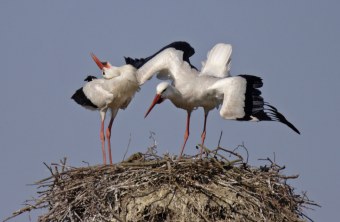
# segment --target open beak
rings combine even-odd
[[[92,58],[100,69],[103,70],[104,66],[106,68],[110,68],[110,65],[106,62],[102,62],[93,54],[95,53],[90,53]]]
[[[155,96],[151,105],[146,113],[144,118],[146,118],[156,104],[159,104],[164,101],[164,98],[161,97],[161,94],[156,94],[156,96]]]

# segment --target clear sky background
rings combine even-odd
[[[217,110],[211,112],[208,120],[206,146],[216,148],[221,130],[223,130],[222,146],[232,149],[244,142],[250,154],[250,164],[257,166],[265,164],[257,158],[273,157],[275,152],[277,163],[286,166],[285,175],[300,174],[299,178],[289,182],[298,192],[307,191],[307,195],[323,207],[304,212],[316,221],[334,221],[338,218],[340,193],[339,129],[340,117],[339,74],[340,54],[340,3],[336,1],[131,1],[29,1],[1,0],[0,5],[0,138],[0,220],[22,207],[24,200],[37,196],[35,187],[26,185],[50,175],[43,163],[57,162],[64,157],[68,157],[68,163],[73,166],[84,166],[86,161],[93,165],[102,163],[99,135],[100,118],[98,113],[83,108],[70,99],[71,95],[84,84],[83,80],[88,74],[100,76],[100,72],[88,53],[93,52],[100,58],[116,65],[124,64],[123,56],[140,57],[149,56],[168,43],[178,40],[188,41],[196,50],[191,62],[199,68],[206,54],[216,43],[223,42],[233,44],[232,65],[232,74],[251,74],[260,76],[264,79],[263,95],[266,101],[277,107],[303,134],[298,135],[284,125],[276,122],[249,123],[223,120]],[[126,110],[118,113],[112,132],[113,159],[115,163],[122,160],[131,134],[130,154],[139,151],[144,152],[153,142],[149,139],[150,131],[154,132],[160,155],[167,152],[178,154],[183,140],[186,112],[176,108],[168,101],[156,107],[146,120],[144,115],[153,98],[158,80],[154,78],[145,84]],[[191,134],[185,151],[188,155],[198,153],[194,146],[199,143],[203,122],[203,110],[199,109],[192,114]],[[28,221],[28,214],[16,218],[11,221]],[[34,222],[38,213],[31,213],[31,217]]]

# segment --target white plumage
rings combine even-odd
[[[136,78],[136,68],[130,65],[124,65],[120,67],[115,67],[107,62],[102,62],[92,53],[92,57],[103,73],[103,79],[98,79],[91,77],[84,79],[88,81],[82,88],[78,89],[72,97],[76,102],[86,108],[93,110],[99,110],[101,119],[100,137],[102,144],[103,163],[106,164],[105,138],[104,129],[104,122],[107,110],[111,110],[111,117],[106,132],[106,137],[108,141],[109,162],[112,164],[111,143],[110,139],[111,137],[111,130],[114,119],[120,109],[125,109],[128,105],[139,88],[139,84]]]
[[[239,118],[243,118],[246,114],[244,110],[245,104],[246,87],[247,81],[245,78],[237,76],[233,77],[222,79],[217,80],[214,84],[206,89],[207,93],[214,94],[216,98],[220,98],[218,102],[219,104],[222,103],[220,110],[220,114],[222,118],[228,119],[232,119],[234,120]]]
[[[218,43],[220,44],[216,44],[208,53],[207,56],[207,60],[202,62],[202,67],[200,75],[205,75],[217,77],[221,78],[230,76],[231,61],[232,47],[230,44]]]
[[[202,106],[204,110],[204,124],[201,138],[203,147],[206,134],[206,122],[209,111],[221,105],[220,114],[222,118],[247,121],[260,121],[265,120],[282,122],[298,133],[300,132],[274,107],[264,102],[259,89],[262,85],[261,78],[249,75],[241,75],[230,78],[230,65],[232,49],[231,45],[222,43],[215,45],[209,52],[200,72],[191,64],[189,58],[196,52],[187,42],[173,42],[149,57],[139,59],[125,58],[126,65],[116,67],[107,62],[102,62],[92,53],[92,57],[98,66],[103,72],[104,79],[95,79],[91,77],[85,78],[88,82],[82,88],[78,89],[72,97],[76,102],[86,108],[100,110],[101,124],[100,137],[102,142],[103,162],[106,163],[104,124],[105,117],[107,110],[111,109],[111,118],[106,131],[110,162],[112,163],[110,139],[111,135],[111,128],[115,117],[119,109],[125,109],[141,86],[155,74],[159,79],[170,80],[170,82],[162,82],[157,86],[155,98],[145,116],[146,117],[155,105],[169,98],[175,106],[187,110],[187,124],[180,156],[182,155],[185,145],[189,136],[190,117],[192,110]]]
[[[190,116],[192,111],[198,107],[203,107],[204,111],[204,122],[203,131],[201,136],[203,148],[206,134],[206,121],[209,111],[222,105],[220,111],[220,115],[225,119],[249,121],[259,121],[264,120],[281,122],[287,125],[299,134],[299,132],[282,114],[278,112],[276,108],[264,102],[261,93],[258,89],[262,86],[262,82],[261,78],[250,75],[241,75],[230,78],[230,65],[232,48],[230,44],[219,43],[212,48],[208,53],[206,62],[202,62],[202,71],[200,72],[190,63],[189,58],[184,56],[189,49],[194,52],[190,45],[184,48],[173,48],[175,47],[166,48],[144,64],[137,71],[137,77],[141,83],[152,77],[153,73],[159,73],[158,76],[162,79],[168,79],[172,83],[164,82],[160,83],[156,89],[156,95],[152,103],[145,116],[146,117],[156,104],[160,103],[165,99],[169,99],[177,107],[187,111],[187,121],[183,144],[180,155],[182,155],[186,143],[189,136]]]
[[[106,164],[105,135],[108,141],[109,160],[112,165],[111,144],[110,140],[111,134],[111,129],[114,119],[117,114],[119,109],[125,109],[131,101],[135,93],[139,90],[140,86],[153,76],[152,75],[144,76],[147,74],[137,73],[137,69],[141,67],[151,59],[160,53],[166,53],[166,48],[185,49],[188,44],[184,42],[175,42],[165,47],[153,55],[147,58],[138,60],[129,58],[125,58],[126,65],[120,67],[116,67],[107,62],[102,62],[92,53],[91,55],[96,64],[102,71],[103,75],[103,79],[96,79],[95,77],[89,76],[84,80],[89,82],[84,85],[84,86],[76,91],[72,97],[80,105],[88,109],[95,110],[99,110],[101,118],[100,136],[102,147],[103,163]],[[110,121],[106,130],[106,135],[104,133],[104,123],[106,114],[109,109],[111,112],[111,116]],[[191,56],[194,53],[187,49],[184,54],[181,52],[184,58]],[[170,58],[167,56],[161,56],[164,58]],[[156,64],[152,65],[156,67]]]

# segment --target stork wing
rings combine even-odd
[[[214,95],[223,103],[221,107],[220,112],[221,117],[228,119],[234,119],[243,118],[245,115],[245,98],[247,81],[243,78],[238,76],[226,78],[219,80],[206,90],[210,93]]]
[[[232,119],[242,121],[275,121],[280,122],[286,125],[294,131],[299,134],[300,134],[299,130],[291,123],[287,120],[283,114],[278,111],[275,107],[265,102],[261,95],[261,91],[259,89],[263,86],[262,80],[260,77],[249,75],[241,75],[233,77],[226,78],[218,81],[210,87],[208,89],[211,94],[215,94],[218,99],[223,99],[223,103],[220,110],[220,114],[223,118],[228,119]]]
[[[141,86],[143,84],[148,80],[151,79],[152,76],[157,73],[158,75],[157,77],[161,79],[170,79],[174,80],[181,77],[179,76],[189,73],[196,72],[197,70],[190,62],[189,58],[194,54],[194,50],[188,43],[184,42],[174,42],[164,47],[153,55],[146,58],[136,59],[129,58],[125,58],[127,64],[131,65],[138,69],[137,72],[137,78]]]
[[[77,90],[71,98],[73,99],[79,104],[85,107],[85,108],[94,109],[102,108],[106,106],[113,99],[113,95],[108,90],[103,87],[106,80],[104,79],[93,79],[93,80],[87,83],[81,88]]]
[[[200,76],[201,75],[207,75],[222,78],[230,76],[230,73],[229,73],[231,65],[231,61],[232,47],[230,44],[218,43],[220,44],[217,44],[208,52],[207,56],[207,60],[202,62],[202,68]]]

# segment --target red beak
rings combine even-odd
[[[110,65],[106,62],[102,62],[93,54],[95,53],[90,53],[92,58],[100,69],[103,70],[104,66],[106,68],[110,68]]]
[[[160,94],[156,94],[156,96],[155,96],[151,105],[146,113],[144,118],[148,117],[147,116],[151,111],[156,104],[159,104],[165,100],[161,97],[161,96]]]

